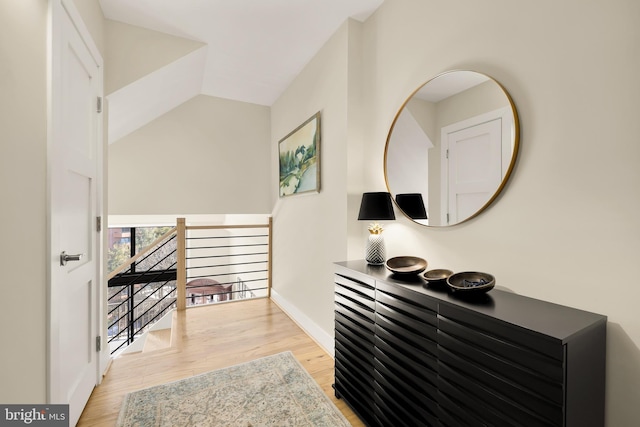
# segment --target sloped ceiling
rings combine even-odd
[[[99,0],[104,14],[108,19],[205,43],[205,46],[170,65],[108,95],[110,112],[109,129],[109,143],[117,140],[196,95],[202,94],[268,106],[272,104],[331,36],[349,17],[363,22],[382,4],[383,0]]]

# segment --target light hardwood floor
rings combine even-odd
[[[334,361],[318,344],[307,335],[272,301],[267,298],[199,307],[175,313],[170,347],[151,351],[122,356],[114,359],[101,384],[95,388],[77,426],[115,426],[124,396],[129,392],[173,381],[285,351],[290,350],[354,427],[364,425],[343,401],[335,398],[333,390]]]

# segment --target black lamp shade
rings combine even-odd
[[[391,196],[388,192],[369,192],[363,194],[359,213],[358,220],[394,220],[395,218]]]
[[[402,194],[396,194],[396,201],[398,206],[406,215],[413,219],[428,219],[423,199],[422,194],[418,193],[406,193]]]

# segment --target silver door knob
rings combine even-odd
[[[67,254],[64,250],[60,255],[60,263],[61,267],[66,265],[68,261],[80,261],[83,256],[83,254],[77,254],[71,255],[73,254]]]

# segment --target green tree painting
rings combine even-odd
[[[318,112],[279,142],[279,196],[284,196],[311,191],[319,192],[320,185],[319,148],[320,142],[320,112]]]

